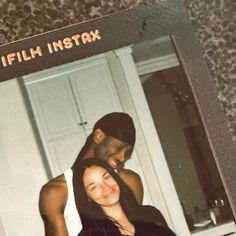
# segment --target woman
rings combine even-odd
[[[108,235],[117,236],[126,235],[139,236],[143,235],[148,236],[174,236],[175,234],[169,229],[162,225],[166,223],[159,211],[153,207],[149,206],[140,206],[137,201],[132,192],[122,180],[119,176],[107,163],[102,161],[97,158],[90,158],[80,162],[78,173],[79,173],[78,178],[79,185],[75,194],[77,208],[83,225],[83,229],[78,236],[110,236]]]

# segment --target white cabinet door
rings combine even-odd
[[[83,146],[86,139],[86,135],[85,132],[78,132],[80,133],[75,133],[65,136],[49,141],[46,143],[49,154],[48,157],[51,161],[50,166],[54,176],[60,175],[63,171],[70,168],[74,162],[79,152]]]
[[[66,135],[72,132],[81,132],[82,128],[79,124],[81,122],[77,107],[72,93],[68,78],[68,75],[60,76],[48,79],[40,80],[31,84],[27,87],[29,92],[30,98],[36,118],[37,124],[40,127],[41,135],[44,139],[49,140]]]
[[[89,134],[90,133],[96,121],[104,115],[113,111],[121,111],[121,107],[119,101],[118,96],[113,84],[111,74],[106,61],[104,59],[100,59],[95,62],[97,63],[92,63],[88,66],[84,66],[74,73],[70,74],[70,79],[75,97],[76,102],[81,112],[81,117],[84,122],[86,122],[85,127]]]

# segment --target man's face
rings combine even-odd
[[[118,169],[123,167],[125,161],[129,159],[132,153],[133,149],[129,144],[112,137],[105,137],[105,139],[100,143],[98,145],[95,150],[95,156],[109,163],[113,169]]]

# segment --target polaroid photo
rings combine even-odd
[[[215,91],[215,86],[203,59],[183,4],[179,1],[169,0],[156,5],[141,6],[78,24],[73,25],[0,46],[0,59],[1,133],[0,137],[1,173],[1,202],[0,229],[1,235],[44,235],[44,225],[38,208],[40,191],[43,185],[71,168],[86,141],[94,132],[94,126],[99,119],[105,115],[114,112],[125,113],[132,117],[136,132],[135,146],[131,148],[132,154],[124,164],[124,168],[132,171],[141,179],[143,190],[142,205],[152,206],[159,210],[170,228],[178,236],[188,236],[233,235],[236,231],[234,219],[236,199],[234,181],[236,176],[231,164],[235,155],[235,148]],[[130,232],[121,227],[119,233],[134,235],[134,231]],[[109,124],[111,130],[119,137],[115,125]],[[73,235],[78,235],[77,229],[70,229]],[[117,152],[114,159],[119,160]]]

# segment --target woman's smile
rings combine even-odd
[[[115,204],[119,202],[120,194],[120,189],[117,183],[109,173],[103,168],[99,166],[92,166],[88,168],[85,171],[83,179],[86,192],[89,198],[91,199],[98,204],[104,206],[110,206]]]

